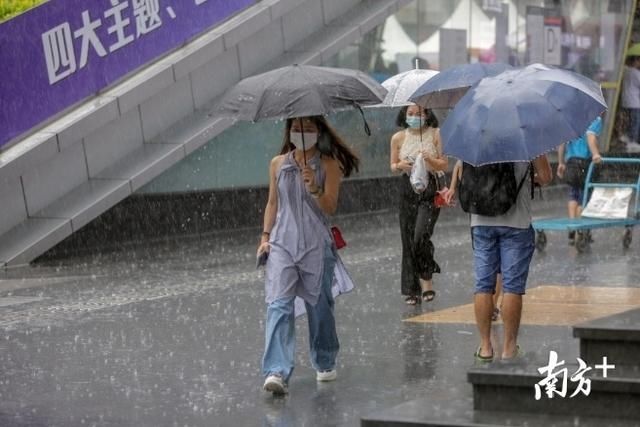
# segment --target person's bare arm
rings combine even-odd
[[[460,180],[462,172],[462,161],[458,160],[454,166],[452,173],[452,176],[450,185],[444,196],[446,204],[450,204],[455,196],[457,189],[458,184]]]
[[[331,216],[337,209],[339,190],[342,174],[338,161],[329,157],[327,157],[323,159],[323,167],[325,171],[325,176],[324,189],[320,189],[315,182],[315,178],[312,178],[307,187],[307,191],[314,197],[322,211]]]
[[[269,190],[267,203],[265,209],[263,223],[263,232],[261,236],[261,241],[258,249],[258,253],[269,251],[269,247],[268,243],[271,231],[274,225],[277,213],[278,203],[276,180],[276,173],[282,162],[283,156],[276,156],[271,160],[269,171]]]
[[[601,162],[602,158],[601,154],[600,154],[598,145],[597,140],[597,136],[591,132],[587,132],[587,143],[592,157],[592,161],[597,164]]]
[[[557,176],[562,179],[566,170],[566,163],[564,159],[565,148],[565,144],[563,142],[558,148],[558,161]]]
[[[543,156],[538,157],[533,161],[534,171],[534,179],[536,183],[542,186],[546,186],[552,181],[553,177],[552,170],[550,164],[546,155],[541,155]]]
[[[423,152],[423,156],[427,164],[432,170],[437,171],[443,171],[447,169],[448,163],[447,159],[443,156],[439,129],[436,128],[434,134],[434,143],[436,150],[437,155],[434,157],[429,156],[427,152]]]
[[[404,137],[402,132],[398,132],[393,135],[391,139],[390,154],[390,170],[394,173],[406,172],[410,172],[413,164],[410,162],[404,160],[400,160],[400,149],[401,149]]]
[[[462,168],[463,166],[462,161],[458,160],[454,166],[452,173],[452,178],[450,186],[450,188],[454,190],[454,193],[457,189],[458,183],[461,177],[462,173]]]

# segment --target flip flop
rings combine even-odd
[[[508,358],[503,358],[500,360],[505,361],[512,361],[520,358],[524,356],[524,353],[519,344],[516,345],[516,350],[513,356]]]
[[[493,362],[494,357],[493,353],[491,356],[483,356],[480,354],[481,350],[481,347],[479,346],[474,354],[475,359],[479,362],[484,363],[488,363]]]
[[[422,293],[422,297],[423,301],[428,302],[429,302],[433,301],[436,295],[436,292],[432,290],[427,290]]]

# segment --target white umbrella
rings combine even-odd
[[[409,97],[423,84],[438,73],[439,71],[418,69],[407,71],[391,77],[383,82],[382,85],[388,92],[381,105],[395,107],[410,105]]]

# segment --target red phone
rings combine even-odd
[[[333,239],[337,249],[341,249],[347,245],[346,242],[343,237],[340,229],[336,226],[332,226],[331,228],[332,236],[333,234]]]

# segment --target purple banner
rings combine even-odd
[[[0,146],[68,107],[94,94],[133,70],[175,48],[237,12],[253,4],[256,0],[51,0],[34,9],[0,25]]]

